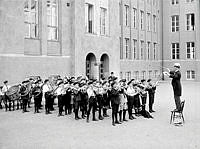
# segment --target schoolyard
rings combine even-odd
[[[111,124],[111,117],[106,118],[102,121],[86,123],[85,119],[74,121],[74,114],[61,117],[57,117],[58,109],[50,115],[45,115],[42,109],[42,113],[36,114],[33,113],[33,108],[29,109],[31,111],[23,114],[21,110],[4,112],[6,110],[0,110],[0,149],[95,149],[130,149],[200,149],[200,140],[199,142],[200,134],[200,82],[182,82],[183,92],[182,100],[183,98],[185,101],[185,106],[184,110],[185,124],[182,126],[177,126],[169,124],[171,111],[175,106],[174,102],[172,88],[169,80],[166,82],[161,82],[157,88],[156,93],[154,108],[156,112],[152,114],[155,119],[146,119],[142,117],[137,117],[137,119],[123,123],[114,127]],[[111,114],[111,110],[109,110],[109,115]]]

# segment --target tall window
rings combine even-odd
[[[154,0],[153,1],[153,5],[156,6],[156,2],[158,1]]]
[[[147,13],[147,31],[150,31],[151,25],[151,20],[150,22],[151,18],[150,13]]]
[[[157,16],[153,15],[153,31],[156,32],[156,24],[157,20],[156,22],[156,17]]]
[[[133,27],[136,28],[137,24],[137,9],[135,8],[133,8]]]
[[[188,14],[186,15],[187,21],[187,30],[189,30],[190,31],[195,29],[195,15],[193,14]]]
[[[135,78],[136,80],[139,79],[139,71],[135,71]]]
[[[152,70],[149,70],[149,79],[153,78],[152,77]]]
[[[156,43],[154,43],[153,46],[153,59],[156,60]]]
[[[146,79],[146,71],[142,71],[142,79]]]
[[[189,80],[194,80],[195,78],[195,71],[193,70],[187,70],[186,75],[186,79]]]
[[[119,6],[119,25],[122,25],[122,5],[120,1]]]
[[[129,26],[129,6],[127,5],[125,5],[125,26]]]
[[[47,20],[48,36],[48,40],[58,40],[58,1],[56,0],[47,0]]]
[[[26,0],[24,4],[24,9],[25,21],[24,19],[25,27],[25,37],[30,38],[37,38],[38,36],[38,1],[36,0]]]
[[[149,61],[150,57],[150,42],[147,42],[147,58]]]
[[[179,31],[179,16],[178,15],[174,15],[173,17],[172,15],[172,32],[176,32]]]
[[[140,26],[141,30],[144,30],[144,12],[142,11],[140,11]]]
[[[105,35],[106,33],[106,17],[107,9],[103,8],[100,8],[100,33],[101,35]]]
[[[172,59],[180,59],[180,54],[179,43],[172,43]]]
[[[179,0],[173,0],[171,1],[172,5],[174,5],[179,4]]]
[[[126,72],[125,75],[125,79],[128,81],[132,80],[131,79],[131,72],[129,71],[130,72]]]
[[[120,47],[120,59],[123,59],[123,52],[122,39],[123,38],[119,37]]]
[[[85,22],[86,32],[91,33],[95,32],[94,31],[93,27],[94,25],[94,18],[93,9],[93,5],[86,3],[85,6]]]
[[[125,59],[130,59],[130,50],[129,46],[130,42],[129,44],[129,38],[125,38]]]
[[[141,60],[144,59],[144,41],[141,41],[141,48],[140,46],[141,49],[140,54]]]
[[[137,40],[133,39],[133,59],[137,59],[137,51],[136,53],[137,47]]]
[[[195,43],[193,42],[189,42],[185,43],[187,44],[187,59],[195,59]]]

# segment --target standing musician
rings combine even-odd
[[[126,112],[128,108],[127,106],[127,102],[126,89],[126,79],[123,79],[119,81],[119,92],[120,104],[119,109],[120,107],[119,112],[120,121],[119,119],[120,122],[127,121],[129,120],[126,120]],[[122,112],[123,114],[123,119],[122,116]]]
[[[8,96],[7,97],[6,93],[10,87],[8,84],[8,81],[7,80],[3,82],[4,84],[2,88],[3,98],[3,103],[4,101],[6,111],[7,111],[8,107],[10,112],[11,110],[11,103]],[[8,105],[9,103],[9,106]]]
[[[164,72],[164,74],[170,76],[168,77],[172,78],[172,82],[171,83],[173,88],[174,96],[176,107],[176,109],[174,110],[179,111],[181,110],[181,102],[180,97],[182,94],[182,88],[180,80],[181,78],[180,65],[179,63],[175,63],[174,65],[174,69],[173,70],[168,72]]]
[[[135,93],[133,94],[135,94],[134,97],[134,102],[133,106],[134,104],[135,115],[138,116],[139,116],[140,106],[141,108],[140,95],[140,88],[138,87],[139,83],[138,79],[137,81],[136,79],[133,83],[133,88]]]
[[[109,117],[109,115],[107,114],[107,110],[109,107],[109,103],[110,105],[108,98],[108,93],[110,89],[109,84],[107,81],[105,81],[102,83],[103,91],[104,89],[103,96],[103,117]]]
[[[82,119],[85,119],[87,114],[87,103],[88,105],[87,101],[88,103],[87,87],[86,83],[81,83],[81,87],[80,85],[81,89],[80,87],[81,95],[80,109],[82,113]]]
[[[4,95],[2,91],[3,86],[0,86],[0,109],[4,108],[2,106],[3,97]]]
[[[147,96],[147,89],[146,80],[144,79],[142,79],[141,82],[140,86],[139,84],[140,90],[141,88],[140,94],[142,101],[142,111],[145,111]]]
[[[64,85],[62,81],[58,83],[58,87],[56,91],[56,94],[58,98],[58,103],[59,111],[58,116],[64,116],[62,114],[64,103],[64,97],[66,93],[66,90],[64,89]]]
[[[147,88],[149,96],[149,111],[150,113],[155,112],[153,109],[154,100],[156,87],[157,83],[155,84],[152,83],[151,79],[149,79],[147,80],[148,84],[148,88]]]
[[[42,88],[45,99],[45,113],[47,114],[51,114],[50,110],[50,106],[52,95],[52,89],[49,83],[49,81],[47,78],[44,82],[43,89]]]
[[[30,93],[28,88],[28,84],[26,84],[30,82],[27,80],[25,81],[24,82],[23,80],[22,85],[20,89],[19,93],[21,96],[22,104],[22,108],[23,112],[22,110],[23,114],[25,112],[30,112],[28,111],[27,110],[27,106],[29,98],[29,93]]]
[[[42,96],[42,90],[40,86],[39,85],[39,81],[37,81],[34,83],[35,85],[32,90],[32,94],[34,98],[34,106],[35,110],[34,113],[41,113],[39,112]]]
[[[128,85],[127,91],[126,91],[128,103],[128,109],[129,119],[132,120],[136,118],[134,116],[133,118],[132,111],[134,103],[134,99],[135,101],[134,97],[137,93],[135,89],[133,87],[133,83],[134,79],[133,79],[129,81],[127,85]]]
[[[64,100],[65,114],[65,115],[70,114],[71,114],[71,104],[70,106],[71,98],[71,94],[70,83],[69,85],[70,82],[69,81],[65,81],[64,85],[65,91],[66,89],[66,94],[64,95],[64,99],[62,100]]]
[[[112,112],[112,125],[115,126],[115,124],[120,124],[122,123],[118,121],[118,115],[117,117],[118,113],[120,101],[119,94],[119,89],[117,85],[117,82],[114,80],[111,84],[111,88],[112,86],[110,93],[111,102]]]
[[[78,115],[78,113],[80,105],[81,99],[81,95],[79,86],[79,82],[77,81],[78,82],[74,82],[74,86],[72,92],[73,90],[74,98],[74,106],[75,120],[77,120],[81,119]]]
[[[87,92],[88,96],[88,105],[87,118],[87,122],[89,122],[89,117],[91,109],[92,109],[93,119],[91,120],[96,121],[98,121],[95,116],[95,112],[97,107],[97,103],[95,93],[93,87],[93,81],[89,81],[88,84]]]
[[[98,105],[99,115],[99,120],[103,120],[104,119],[101,113],[102,112],[103,104],[103,96],[104,90],[101,83],[99,82],[97,82],[95,87],[95,91]]]

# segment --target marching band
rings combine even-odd
[[[104,77],[101,81],[94,79],[90,79],[90,80],[86,77],[66,77],[62,79],[60,78],[56,80],[56,85],[53,87],[49,79],[46,79],[43,83],[40,78],[35,80],[26,80],[21,83],[18,88],[12,89],[8,84],[7,86],[8,81],[4,81],[4,86],[0,88],[0,93],[1,99],[0,101],[4,101],[6,112],[7,109],[11,110],[11,97],[15,94],[19,94],[18,99],[20,103],[23,113],[28,111],[28,103],[32,98],[34,102],[34,113],[40,113],[39,109],[42,109],[42,101],[44,101],[45,113],[50,115],[54,108],[55,104],[54,101],[57,97],[58,111],[58,116],[63,116],[63,110],[66,115],[70,115],[73,111],[75,116],[75,120],[84,119],[86,118],[86,122],[89,122],[90,118],[90,113],[92,109],[92,121],[102,120],[106,117],[109,117],[106,110],[112,109],[112,125],[121,124],[126,121],[128,121],[126,118],[127,111],[129,120],[137,119],[133,115],[133,109],[135,116],[143,116],[146,118],[153,118],[150,113],[155,112],[153,109],[154,97],[155,92],[158,82],[153,83],[151,79],[147,80],[143,80],[139,81],[134,79],[128,81],[124,79],[117,81],[119,79],[112,74],[106,81]],[[149,113],[146,109],[147,96],[149,100]],[[11,88],[13,93],[9,95],[7,93]],[[79,117],[79,110],[81,113],[81,117]]]

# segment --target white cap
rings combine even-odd
[[[180,68],[180,63],[174,63],[174,67]]]

